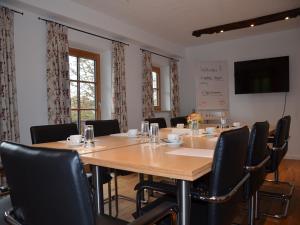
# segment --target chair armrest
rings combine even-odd
[[[163,202],[163,203],[159,205],[159,206],[144,214],[143,215],[127,225],[148,225],[153,224],[159,221],[168,215],[171,216],[172,225],[178,224],[177,223],[177,215],[178,209],[177,204],[170,202]]]
[[[11,215],[13,211],[11,208],[11,210],[5,211],[4,214],[4,218],[7,223],[11,225],[23,225],[15,219],[12,215]]]
[[[245,167],[247,171],[252,172],[256,171],[261,168],[270,160],[270,156],[268,155],[263,161],[256,165],[252,166],[247,166]]]
[[[192,191],[191,193],[193,198],[195,198],[204,201],[212,203],[223,203],[231,199],[237,192],[244,183],[249,179],[250,175],[248,172],[243,178],[244,179],[241,179],[237,185],[226,194],[221,196],[209,196],[206,194],[201,193]]]
[[[155,191],[162,192],[168,194],[175,194],[176,196],[177,191],[177,187],[175,185],[164,183],[152,181],[147,180],[149,181],[143,181],[137,184],[134,189],[137,190],[149,189]]]
[[[279,147],[274,147],[270,148],[272,152],[273,151],[280,151],[284,149],[285,149],[286,145],[287,145],[287,141],[285,141],[283,145]]]

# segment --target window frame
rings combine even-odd
[[[155,113],[156,112],[160,112],[161,110],[161,78],[160,67],[152,65],[152,70],[151,74],[152,80],[152,89],[153,87],[153,81],[152,72],[155,72],[157,75],[157,83],[156,81],[157,88],[156,88],[158,96],[158,106],[154,106]],[[154,101],[153,102],[154,104]]]
[[[77,58],[77,80],[71,80],[70,78],[70,82],[76,82],[77,84],[77,104],[78,104],[76,109],[71,109],[71,111],[75,111],[79,112],[83,110],[92,110],[90,109],[82,109],[80,106],[80,96],[79,91],[80,87],[80,83],[95,83],[95,119],[100,119],[101,117],[101,101],[100,103],[101,98],[100,73],[100,54],[79,49],[70,47],[69,50],[69,56],[72,56]],[[85,81],[81,81],[78,79],[80,74],[78,74],[80,70],[78,60],[79,58],[83,58],[96,61],[95,62],[95,81],[93,82]],[[81,119],[79,115],[81,113],[79,113],[77,117],[77,122],[80,127]]]

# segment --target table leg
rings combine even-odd
[[[145,200],[144,189],[141,194],[141,201],[142,203],[146,203],[148,201]],[[144,180],[144,174],[139,174],[139,182],[143,182]]]
[[[96,213],[99,215],[104,215],[104,205],[103,188],[103,175],[101,172],[101,167],[96,166],[92,166],[93,179],[93,183],[95,190],[95,201]]]
[[[178,191],[178,195],[177,200],[178,198],[179,216],[179,225],[190,225],[190,218],[191,200],[190,185],[191,185],[189,181],[181,180],[177,180]]]

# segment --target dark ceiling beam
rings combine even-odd
[[[268,15],[250,19],[237,22],[230,23],[213,27],[211,27],[203,29],[193,31],[192,35],[196,37],[200,37],[203,34],[211,34],[223,32],[233,30],[245,28],[253,26],[256,26],[281,20],[288,19],[296,17],[300,15],[300,8],[290,10],[286,11]]]

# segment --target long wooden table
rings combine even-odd
[[[40,147],[60,148],[76,150],[79,152],[82,162],[93,165],[93,172],[96,179],[95,183],[96,191],[96,204],[98,213],[103,214],[104,212],[102,179],[100,167],[105,167],[135,172],[143,174],[156,175],[176,179],[178,187],[179,220],[180,225],[190,225],[190,206],[191,202],[190,193],[190,188],[191,182],[207,173],[211,170],[212,158],[202,157],[195,157],[180,155],[174,155],[167,153],[174,150],[187,148],[205,149],[214,149],[217,141],[217,136],[199,136],[183,135],[183,144],[179,147],[170,147],[166,144],[155,144],[143,143],[142,139],[125,137],[105,136],[96,138],[96,145],[94,148],[70,147],[65,143],[61,142],[54,142],[34,145]],[[160,130],[160,136],[165,137],[174,130],[169,128]]]

